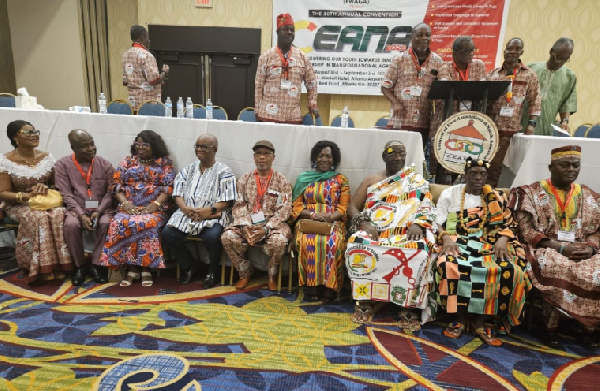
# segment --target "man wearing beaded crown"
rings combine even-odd
[[[264,53],[259,58],[255,81],[255,100],[256,116],[259,121],[302,124],[302,116],[300,106],[301,83],[304,82],[307,90],[308,108],[312,115],[319,118],[319,112],[317,108],[317,79],[316,74],[307,55],[300,50],[292,46],[295,35],[294,20],[290,14],[281,14],[276,17],[277,31],[277,45]]]
[[[444,336],[454,339],[459,338],[467,326],[483,342],[491,346],[499,346],[503,343],[494,336],[495,332],[520,324],[526,293],[532,288],[524,269],[527,263],[523,248],[516,238],[515,224],[507,204],[507,198],[501,190],[497,190],[486,184],[487,173],[491,164],[484,160],[474,160],[469,157],[465,165],[465,183],[447,188],[440,195],[437,205],[438,243],[442,246],[435,270],[439,303],[451,317],[452,321],[443,332]],[[503,321],[495,330],[486,325],[486,321],[496,319]]]
[[[598,340],[593,334],[594,329],[600,325],[600,256],[598,252],[600,241],[600,195],[585,185],[574,183],[580,171],[581,147],[573,145],[569,145],[551,150],[550,178],[517,188],[512,190],[510,206],[515,212],[520,236],[525,246],[527,258],[531,265],[530,276],[534,286],[542,293],[544,310],[543,317],[545,332],[541,337],[548,346],[556,346],[560,343],[555,331],[558,326],[560,312],[566,313],[576,320],[583,330],[579,333],[580,340],[586,347],[599,347]]]
[[[390,141],[385,145],[382,156],[386,169],[365,179],[354,194],[349,209],[349,216],[353,218],[350,230],[354,234],[349,238],[346,253],[346,264],[352,284],[352,294],[357,303],[351,319],[356,323],[369,323],[373,312],[372,301],[390,301],[402,307],[398,326],[407,331],[416,331],[420,329],[420,322],[432,319],[436,306],[429,293],[434,281],[430,279],[435,239],[432,229],[435,219],[435,208],[432,201],[428,183],[415,169],[414,164],[405,168],[406,148],[400,141]]]

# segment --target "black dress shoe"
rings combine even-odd
[[[544,344],[549,347],[555,348],[559,347],[560,343],[560,341],[559,336],[555,333],[557,332],[549,331],[544,331],[541,335],[541,339]]]
[[[203,281],[202,283],[203,289],[207,289],[211,288],[215,285],[215,281],[214,274],[210,273],[209,273]]]
[[[194,272],[191,270],[187,270],[183,272],[183,274],[179,280],[180,284],[187,284],[193,281],[194,281]]]
[[[71,278],[72,285],[77,286],[79,286],[84,282],[85,278],[85,268],[81,267],[82,268],[76,268],[76,269]]]
[[[101,268],[95,265],[92,265],[90,269],[89,273],[91,277],[95,282],[100,284],[104,284],[108,282],[108,278],[105,274],[106,269],[102,267],[100,271],[99,268]]]

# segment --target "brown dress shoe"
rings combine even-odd
[[[245,278],[240,278],[238,282],[236,283],[235,287],[237,290],[241,290],[247,287],[247,286],[249,282],[250,278],[249,276]]]
[[[278,287],[278,284],[276,280],[276,276],[274,275],[269,275],[268,287],[270,291],[277,291]]]

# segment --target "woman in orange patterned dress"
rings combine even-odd
[[[115,173],[112,188],[120,205],[120,209],[111,222],[99,264],[114,269],[127,265],[127,277],[121,282],[121,286],[130,286],[134,280],[142,278],[142,286],[151,286],[153,282],[150,269],[165,268],[164,255],[160,244],[159,233],[167,221],[167,202],[173,189],[174,174],[172,163],[168,156],[168,150],[162,138],[152,130],[144,130],[137,137],[131,148],[132,155],[122,160]]]

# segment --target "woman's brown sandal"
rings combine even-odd
[[[373,307],[369,304],[356,304],[354,313],[350,316],[353,323],[361,324],[370,323],[373,315]]]
[[[400,320],[398,322],[397,326],[405,331],[409,331],[414,332],[421,330],[421,325],[419,321],[418,317],[414,312],[406,310],[402,310],[399,316]]]

